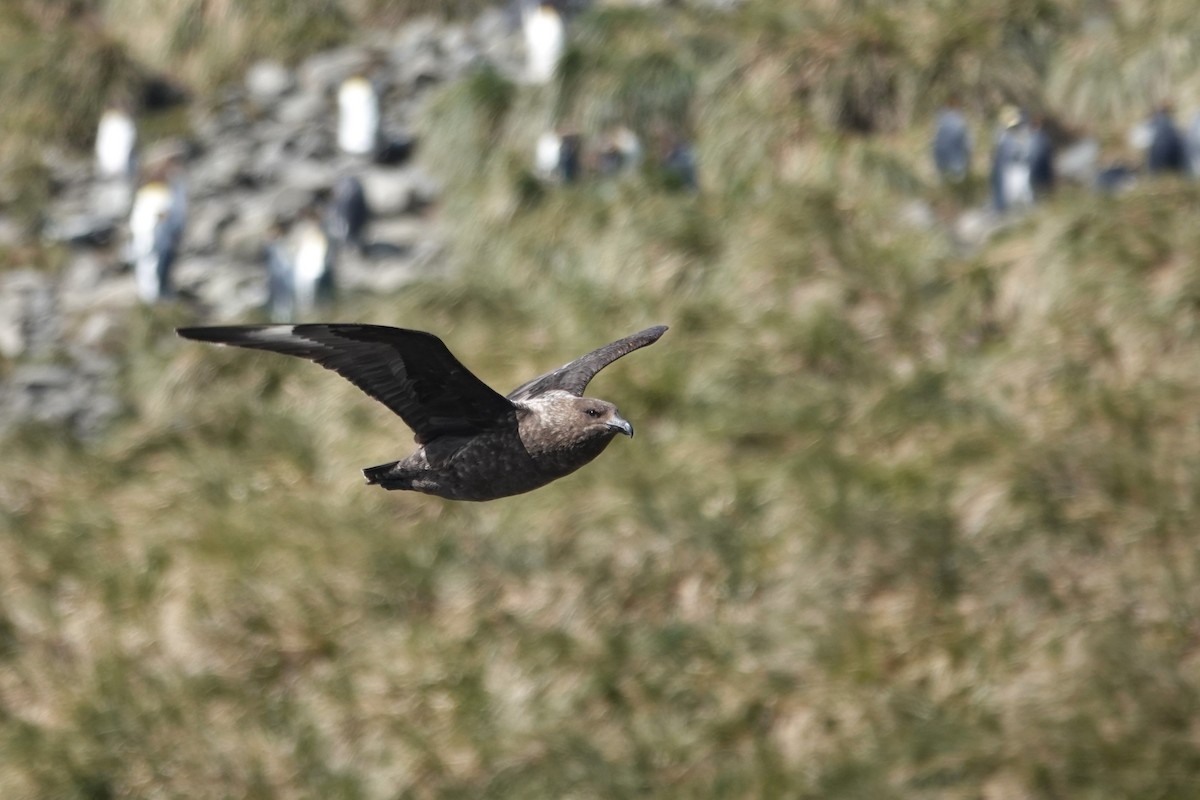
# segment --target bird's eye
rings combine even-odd
[[[586,410],[587,415],[590,417],[596,418],[600,416],[600,412],[596,409],[590,408]]]

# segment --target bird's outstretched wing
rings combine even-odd
[[[338,373],[396,413],[416,433],[419,444],[444,435],[467,435],[516,423],[514,405],[485,384],[458,361],[439,338],[426,332],[382,326],[357,324],[300,324],[296,325],[257,325],[178,328],[177,333],[184,338],[276,352],[308,359]]]
[[[628,353],[656,342],[668,330],[667,326],[659,325],[608,344],[552,371],[526,382],[508,394],[508,399],[514,402],[527,399],[552,390],[562,390],[578,396],[582,394],[591,379],[602,369]]]

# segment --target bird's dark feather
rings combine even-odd
[[[381,326],[356,324],[307,324],[299,325],[264,325],[182,328],[177,332],[185,338],[269,351],[306,358],[340,374],[400,416],[416,434],[420,443],[445,435],[468,435],[499,426],[515,425],[515,407],[465,368],[438,337],[425,332]]]
[[[655,326],[608,344],[574,360],[552,371],[526,382],[508,394],[507,398],[514,402],[528,399],[552,390],[561,390],[580,397],[591,379],[601,370],[618,359],[637,349],[653,344],[666,332],[667,326]]]

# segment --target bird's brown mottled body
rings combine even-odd
[[[378,326],[343,324],[309,325],[236,326],[179,329],[180,335],[187,338],[266,350],[307,358],[339,373],[400,415],[415,431],[419,449],[404,459],[363,470],[368,482],[389,489],[412,490],[451,499],[481,501],[530,491],[580,468],[598,456],[617,433],[633,434],[632,426],[606,401],[581,395],[596,372],[627,353],[657,341],[667,327],[657,326],[609,344],[520,386],[505,398],[494,392],[463,367],[437,337],[422,332]]]

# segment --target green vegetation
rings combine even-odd
[[[1076,3],[795,3],[754,0],[734,19],[707,12],[605,11],[582,21],[562,84],[542,90],[512,87],[490,72],[443,92],[429,110],[423,155],[448,184],[441,209],[455,273],[388,298],[348,298],[340,317],[437,331],[489,384],[506,389],[591,347],[654,322],[673,325],[662,342],[601,374],[592,392],[616,402],[639,431],[579,473],[528,495],[475,506],[364,488],[356,470],[406,453],[407,430],[350,385],[301,361],[193,345],[171,337],[180,311],[133,314],[112,337],[128,412],[103,440],[79,443],[51,430],[17,431],[0,448],[0,797],[636,798],[1188,798],[1200,783],[1200,548],[1200,264],[1200,192],[1194,184],[1162,179],[1111,199],[1068,189],[967,256],[942,231],[911,226],[899,210],[914,196],[953,206],[934,178],[926,147],[931,114],[946,93],[963,93],[984,137],[993,100],[1057,105],[1114,140],[1150,100],[1121,65],[1186,50],[1159,73],[1189,111],[1200,76],[1187,49],[1200,32],[1182,4]],[[526,175],[534,138],[555,115],[579,125],[681,119],[697,139],[702,192],[675,193],[641,176],[534,192]],[[1084,45],[1100,30],[1114,41],[1107,74]],[[638,82],[629,64],[653,64],[653,80]]]

